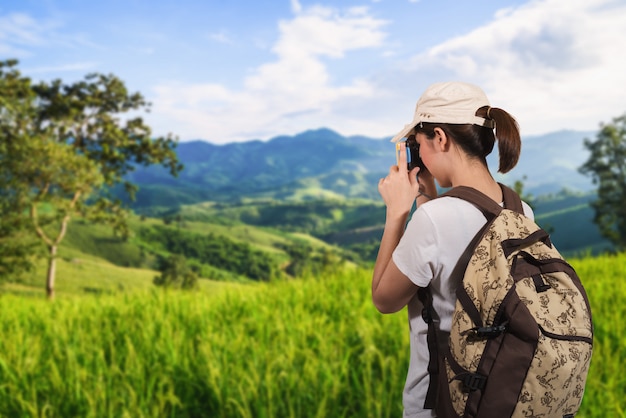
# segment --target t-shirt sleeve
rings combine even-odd
[[[426,287],[430,282],[434,276],[437,263],[437,236],[435,227],[428,213],[422,208],[418,208],[413,214],[399,243],[392,255],[392,259],[400,271],[404,274],[415,284],[420,287]]]
[[[532,220],[534,221],[534,213],[532,208],[526,202],[522,201],[522,205],[524,212],[525,216],[526,216]]]

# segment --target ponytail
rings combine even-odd
[[[503,174],[514,168],[518,161],[521,151],[521,141],[518,123],[510,114],[502,109],[486,106],[479,109],[475,115],[495,121],[495,136],[498,140],[499,160],[499,167],[498,171]]]

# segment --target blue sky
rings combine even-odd
[[[131,91],[140,91],[152,104],[152,111],[144,117],[158,136],[171,132],[182,141],[201,139],[216,143],[262,139],[326,126],[344,135],[364,135],[376,138],[390,137],[410,121],[417,98],[428,85],[436,81],[461,80],[478,84],[486,91],[492,105],[507,110],[518,119],[524,136],[566,129],[593,130],[626,112],[626,0],[338,0],[174,0],[109,0],[102,2],[82,0],[1,0],[0,5],[0,59],[18,58],[21,73],[34,79],[76,81],[93,72],[119,75]]]

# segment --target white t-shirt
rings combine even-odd
[[[393,253],[393,260],[401,272],[420,288],[432,283],[433,306],[440,320],[438,327],[442,330],[450,332],[451,318],[456,300],[456,283],[451,283],[450,275],[461,255],[477,232],[486,222],[484,215],[472,204],[458,198],[450,197],[441,197],[425,203],[419,206],[412,216],[400,241]],[[435,417],[434,412],[423,408],[429,382],[427,368],[429,360],[427,341],[427,325],[421,315],[423,304],[414,296],[408,305],[410,335],[410,363],[403,395],[404,417],[417,418]],[[532,209],[522,201],[525,214],[534,219]]]

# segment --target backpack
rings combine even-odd
[[[504,198],[504,208],[477,190],[465,186],[452,189],[442,195],[460,198],[473,204],[487,217],[487,222],[470,243],[453,270],[451,279],[458,278],[457,298],[449,335],[436,328],[437,313],[432,308],[432,296],[428,287],[420,289],[418,296],[424,306],[422,316],[428,324],[429,367],[430,383],[425,408],[435,410],[439,418],[574,417],[581,403],[592,353],[593,325],[588,297],[575,271],[552,245],[549,234],[524,215],[521,200],[515,191],[501,184]]]

